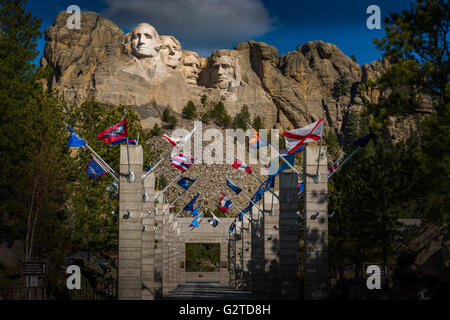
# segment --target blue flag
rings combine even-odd
[[[185,177],[182,177],[177,183],[179,186],[187,190],[197,179],[193,180],[189,178]]]
[[[229,232],[232,233],[234,230],[236,226],[236,220],[234,220],[230,226],[229,228]]]
[[[189,211],[193,212],[194,211],[194,207],[193,206],[200,194],[199,192],[183,209],[183,211]]]
[[[101,176],[105,174],[106,172],[106,170],[97,162],[95,158],[94,158],[89,162],[87,164],[87,172],[89,176],[89,179],[93,179]]]
[[[365,147],[374,136],[374,134],[373,133],[369,133],[369,134],[353,142],[352,145],[356,145],[362,147],[362,148]]]
[[[195,218],[198,214],[198,212],[201,205],[201,203],[196,207],[198,208],[195,208],[192,212],[192,214]]]
[[[250,212],[253,205],[253,204],[250,203],[247,207],[242,210],[238,215],[239,221],[242,221],[243,220],[243,216],[248,212]]]
[[[256,204],[262,197],[265,191],[264,183],[263,183],[255,194],[252,196],[251,201]]]
[[[237,186],[231,182],[231,181],[227,179],[227,183],[228,187],[234,191],[237,195],[243,190]]]
[[[203,220],[201,219],[202,217],[202,213],[201,213],[193,219],[190,225],[190,226],[198,228],[199,227],[199,223]]]
[[[86,145],[86,142],[81,138],[77,135],[77,134],[70,126],[66,125],[68,129],[72,132],[72,134],[69,139],[67,145],[70,147],[81,147]]]
[[[274,187],[275,183],[275,176],[269,176],[267,180],[265,181],[264,182],[265,191],[267,191],[272,188]]]
[[[290,166],[280,157],[276,157],[271,163],[268,174],[270,176],[275,176],[287,169],[290,169]],[[295,156],[295,154],[291,154],[289,155],[283,155],[283,158],[293,166],[294,166]]]

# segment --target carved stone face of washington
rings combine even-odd
[[[162,44],[159,36],[155,28],[149,24],[145,23],[139,23],[132,32],[131,39],[131,44],[132,54],[138,58],[156,58],[160,49]]]
[[[162,46],[160,52],[161,59],[164,64],[173,69],[174,69],[179,65],[182,55],[181,44],[177,39],[172,36],[164,36],[164,35],[160,37],[162,42]]]

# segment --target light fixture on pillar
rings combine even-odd
[[[271,235],[266,239],[269,241],[271,241],[273,239],[273,235]]]
[[[142,232],[146,231],[147,229],[147,225],[145,224],[143,224],[143,227]]]
[[[113,196],[117,196],[118,194],[118,186],[117,182],[114,181],[111,185],[106,188],[108,192],[112,194]]]
[[[274,230],[279,230],[277,226],[275,224],[273,227]]]
[[[147,193],[143,193],[142,197],[143,195],[143,202],[147,202],[148,200],[148,194]]]
[[[126,214],[123,215],[124,220],[125,219],[128,219],[133,216],[131,215],[133,214],[131,210],[128,210]]]
[[[129,183],[133,182],[134,180],[134,175],[133,171],[130,171],[127,175],[127,179]]]
[[[313,220],[317,219],[318,215],[319,217],[320,211],[321,210],[316,210],[316,213],[312,215],[311,216],[311,220]]]

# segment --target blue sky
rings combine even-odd
[[[367,6],[376,5],[380,6],[382,18],[392,13],[408,9],[413,0],[336,0],[308,1],[281,0],[275,1],[265,0],[99,0],[30,0],[25,7],[42,20],[42,31],[51,26],[58,12],[66,10],[69,5],[78,5],[82,11],[94,11],[111,20],[126,32],[131,31],[134,26],[141,22],[148,22],[156,28],[160,35],[167,34],[174,35],[181,43],[184,50],[196,51],[203,56],[209,56],[214,49],[231,49],[240,42],[249,40],[262,41],[277,47],[280,55],[295,50],[297,46],[313,40],[320,40],[333,43],[348,56],[355,55],[359,64],[369,63],[380,58],[382,53],[373,44],[373,38],[380,38],[384,35],[383,22],[380,30],[369,30],[366,26],[366,21],[369,16],[366,12]],[[42,54],[45,42],[43,36],[38,42],[39,57],[35,62],[37,63]]]

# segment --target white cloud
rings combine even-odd
[[[126,30],[130,30],[139,23],[146,22],[154,26],[160,35],[173,35],[181,42],[183,49],[197,51],[203,56],[209,56],[213,50],[233,47],[239,42],[253,39],[266,33],[272,29],[274,21],[260,0],[125,0],[104,0],[109,6],[100,14],[105,18],[109,19]]]

